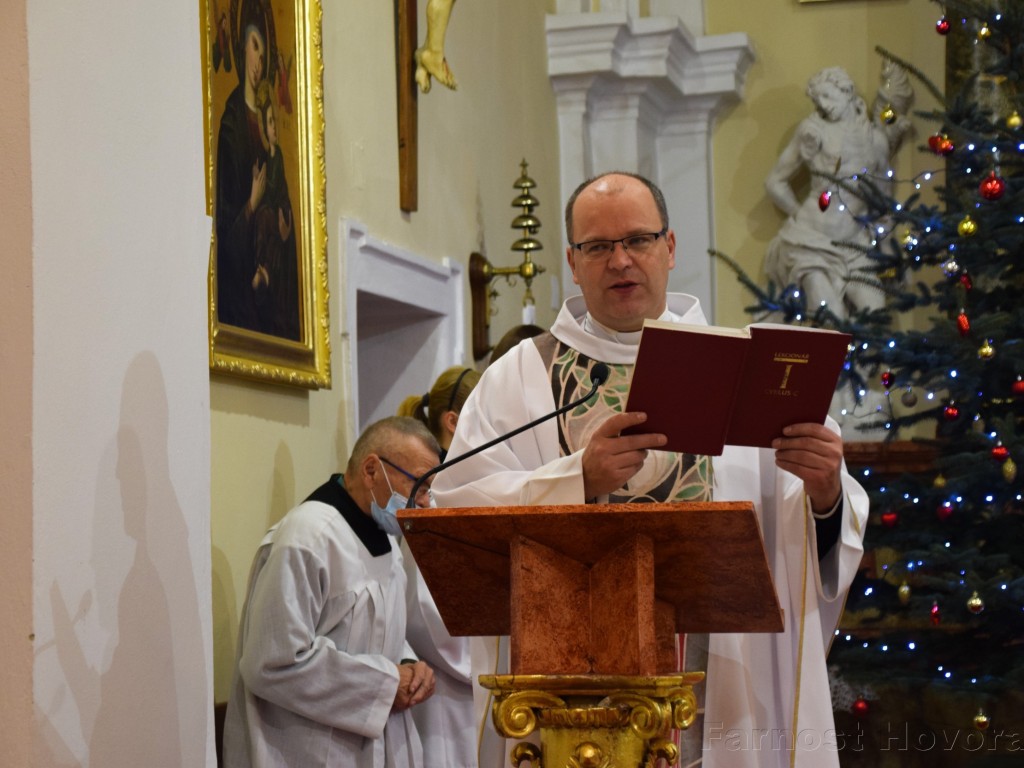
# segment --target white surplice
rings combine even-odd
[[[778,634],[714,634],[710,636],[704,726],[703,768],[831,768],[839,765],[825,657],[863,551],[862,540],[868,512],[867,494],[843,468],[842,530],[838,542],[819,564],[812,512],[800,479],[775,467],[773,450],[728,446],[721,457],[713,457],[715,501],[752,500],[761,526],[770,566],[785,619],[785,631]],[[552,419],[439,474],[433,488],[440,507],[569,504],[585,503],[581,452],[560,456],[557,424]],[[456,456],[556,409],[550,379],[534,343],[527,339],[489,367],[463,407],[449,456]],[[582,296],[567,300],[551,330],[556,338],[596,361],[629,365],[634,362],[640,333],[617,334],[599,326],[587,315]],[[671,293],[663,321],[707,324],[696,298]],[[482,724],[481,768],[507,766],[507,745],[501,745],[489,721]],[[501,671],[496,639],[474,639],[473,676]],[[487,693],[475,685],[479,717],[488,716]],[[694,361],[694,375],[701,375],[700,361]]]
[[[308,500],[291,510],[265,537],[254,559],[240,629],[237,664],[225,724],[225,766],[236,768],[422,768],[422,752],[411,711],[391,712],[399,682],[398,663],[414,655],[406,642],[406,574],[397,541],[383,533],[337,483],[337,475],[314,494],[321,500]]]
[[[413,715],[423,746],[424,768],[477,768],[477,730],[471,674],[470,637],[453,637],[449,634],[411,553],[403,540],[402,549],[408,582],[407,595],[407,640],[418,658],[424,661],[434,670],[435,688],[433,695],[413,708]]]

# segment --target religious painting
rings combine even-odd
[[[321,28],[321,0],[200,0],[204,34],[203,56],[208,214],[213,218],[209,275],[209,337],[211,370],[254,379],[309,388],[330,387],[330,328],[328,309]]]

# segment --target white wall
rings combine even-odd
[[[206,317],[206,282],[210,226],[205,207],[198,3],[27,0],[33,228],[33,540],[35,765],[213,766],[209,493],[210,428]]]

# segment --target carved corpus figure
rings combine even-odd
[[[450,17],[455,0],[428,0],[426,11],[427,32],[424,44],[415,51],[416,72],[415,79],[423,94],[431,90],[431,77],[452,90],[456,90],[457,84],[444,55],[444,43]]]

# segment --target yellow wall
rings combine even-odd
[[[534,283],[540,326],[552,321],[550,276],[560,271],[557,128],[554,100],[547,80],[544,26],[548,0],[475,0],[455,5],[445,51],[460,86],[454,93],[438,86],[419,98],[419,211],[405,215],[399,210],[392,3],[324,3],[324,38],[327,183],[333,388],[310,393],[215,376],[211,380],[212,500],[212,549],[216,700],[227,699],[240,608],[251,558],[265,529],[338,467],[348,454],[346,415],[349,380],[339,330],[339,221],[346,216],[361,220],[375,236],[438,261],[445,256],[464,264],[472,250],[483,250],[496,265],[517,263],[507,246],[520,234],[508,226],[517,211],[510,206],[521,158],[528,159],[540,204],[542,250],[537,260],[550,270]],[[807,4],[791,0],[707,0],[707,34],[747,32],[758,56],[749,74],[744,101],[720,116],[714,136],[715,228],[717,247],[740,260],[751,274],[759,276],[764,250],[782,220],[763,191],[763,180],[799,121],[812,107],[803,93],[808,76],[825,66],[845,66],[870,102],[882,64],[873,47],[880,43],[925,70],[941,86],[943,40],[933,30],[938,6],[925,0],[844,0]],[[741,326],[750,320],[741,310],[749,300],[725,268],[719,270],[719,323]],[[521,289],[502,286],[492,341],[517,321]],[[916,162],[918,135],[903,151],[901,163]],[[422,40],[424,1],[420,0],[419,27]],[[933,106],[921,95],[917,106]]]
[[[446,257],[465,265],[472,250],[482,250],[496,266],[519,263],[508,247],[522,232],[509,226],[519,210],[511,206],[523,157],[536,183],[543,249],[535,259],[549,268],[534,284],[539,325],[552,322],[549,275],[558,275],[560,260],[557,135],[554,99],[547,79],[544,22],[547,0],[475,0],[456,3],[448,32],[445,52],[459,85],[454,93],[435,84],[431,93],[419,96],[419,210],[405,215],[399,209],[393,2],[342,3],[325,1],[323,19],[326,156],[333,386],[329,391],[307,392],[214,376],[211,381],[212,499],[212,555],[216,701],[227,699],[240,609],[251,559],[266,528],[340,467],[348,453],[346,415],[349,379],[339,331],[343,308],[339,303],[340,220],[349,216],[365,223],[373,236],[438,261]],[[490,341],[518,322],[522,284],[513,290],[502,285]],[[425,0],[421,0],[418,26],[423,40]]]
[[[0,652],[5,660],[0,677],[0,720],[3,724],[2,750],[6,761],[14,765],[29,765],[32,745],[33,629],[33,436],[32,427],[33,351],[32,188],[29,113],[28,35],[25,2],[8,3],[0,35],[0,94],[4,95],[7,117],[0,126],[0,156],[4,157],[5,181],[0,187],[0,208],[5,212],[0,222],[0,239],[4,244],[5,279],[0,282],[0,417],[0,468],[0,495],[4,500],[5,517],[0,536],[0,581],[5,585],[0,611],[4,618],[0,632]]]
[[[870,105],[877,87],[883,59],[873,50],[878,44],[925,72],[941,90],[943,83],[944,38],[935,32],[935,23],[941,14],[940,6],[926,0],[834,0],[805,4],[795,0],[706,0],[707,34],[746,31],[755,46],[756,60],[749,73],[743,102],[720,116],[714,135],[715,231],[717,248],[738,260],[749,274],[763,284],[763,258],[768,244],[784,219],[764,192],[764,181],[800,120],[810,114],[813,105],[803,92],[810,75],[827,66],[845,67]],[[719,265],[717,322],[726,325],[742,325],[751,321],[742,308],[754,302],[749,294],[741,290],[728,269]],[[900,178],[908,178],[930,161],[916,150],[934,127],[916,118],[917,133],[908,136],[894,166]],[[933,109],[936,105],[915,80],[916,109]],[[910,189],[904,185],[894,192],[902,199]]]

